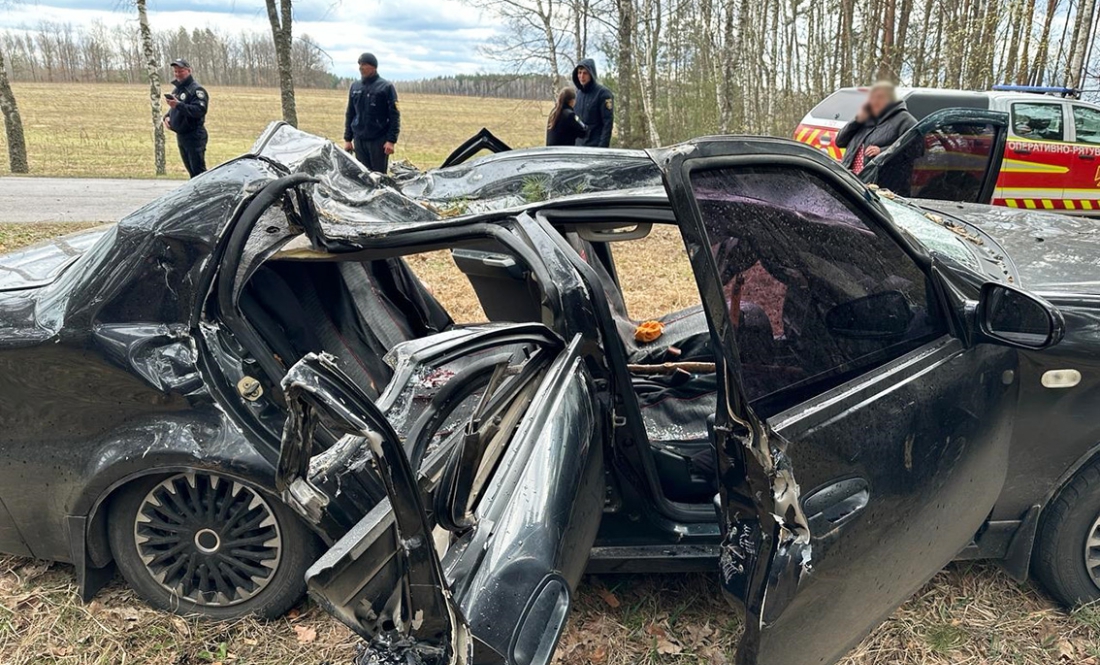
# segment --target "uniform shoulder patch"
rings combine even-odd
[[[613,98],[609,98],[605,100],[605,105],[608,110],[612,110],[613,108]]]
[[[195,96],[199,99],[202,100],[206,99],[206,92],[202,89],[200,89],[195,92]]]

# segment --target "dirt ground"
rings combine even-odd
[[[71,566],[0,556],[0,664],[9,665],[39,664],[145,664],[188,665],[223,663],[269,665],[347,663],[357,638],[308,601],[280,621],[262,622],[253,619],[211,623],[167,615],[149,609],[118,579],[87,605],[77,599]],[[1069,613],[1056,606],[1035,584],[1013,582],[993,563],[955,563],[943,571],[856,647],[843,665],[1049,665],[1053,664],[1100,665],[1100,607],[1085,607]],[[579,587],[570,621],[555,662],[565,665],[717,665],[732,662],[741,620],[722,596],[716,574],[587,577]],[[646,240],[615,251],[629,309],[635,318],[645,318],[693,304],[695,290],[679,238],[673,231],[657,231]],[[410,264],[459,320],[476,320],[481,311],[447,255],[439,252],[410,259]],[[48,236],[74,231],[87,225],[0,225],[0,251],[8,251]]]
[[[55,84],[14,83],[14,89],[24,124],[31,175],[59,176],[143,178],[154,177],[151,121],[147,86],[114,84],[85,84],[95,96],[74,91],[80,84],[67,85],[63,94]],[[394,159],[407,159],[421,167],[437,166],[452,150],[483,127],[488,127],[513,148],[544,144],[546,119],[552,105],[528,101],[430,95],[400,95],[402,130]],[[206,162],[211,166],[245,153],[270,121],[281,118],[277,89],[209,87],[211,103],[207,123],[209,142]],[[301,129],[342,142],[347,90],[300,89],[296,95]],[[168,176],[186,178],[173,134],[166,132]],[[92,122],[88,99],[95,99],[94,116],[111,120]],[[0,132],[0,154],[7,154],[6,140]],[[7,158],[0,160],[0,175],[7,175]]]

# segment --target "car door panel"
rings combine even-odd
[[[1069,173],[1065,176],[1062,206],[1066,209],[1086,212],[1100,210],[1100,140],[1100,109],[1075,102],[1070,107],[1072,122],[1067,124],[1067,128],[1073,132],[1073,149],[1068,156]]]
[[[721,357],[719,400],[713,439],[718,452],[723,534],[720,563],[724,587],[746,607],[746,632],[736,657],[739,665],[792,665],[833,663],[971,541],[996,499],[1004,479],[1012,398],[1015,394],[1015,352],[1001,347],[969,346],[947,334],[947,313],[931,284],[932,260],[909,249],[869,201],[871,195],[811,149],[774,149],[766,157],[755,139],[710,139],[651,153],[665,172],[667,192],[678,217]],[[798,291],[830,290],[856,299],[904,284],[906,298],[926,299],[917,321],[927,321],[905,344],[890,342],[874,351],[873,339],[850,341],[854,360],[844,359],[845,344],[821,340],[830,332],[805,315],[792,327],[800,312],[812,311]],[[795,356],[808,372],[776,372],[790,384],[760,387],[742,380],[754,359],[738,351],[735,313],[747,309],[763,309],[776,327],[776,357]],[[739,213],[743,235],[710,237]],[[827,361],[838,364],[833,375],[815,368],[814,345]],[[770,174],[781,176],[770,189],[756,186]],[[817,270],[826,281],[807,283],[808,270]],[[864,272],[849,268],[865,260]],[[767,293],[782,294],[769,305]],[[772,255],[759,248],[772,242]]]
[[[472,477],[477,499],[469,504],[468,525],[446,532],[439,517],[449,509],[441,503],[448,473],[463,452],[437,456],[416,473],[384,417],[364,398],[316,387],[339,381],[339,370],[314,357],[301,362],[288,374],[287,391],[292,413],[286,445],[300,449],[306,430],[298,426],[320,415],[322,420],[343,423],[343,431],[362,431],[361,422],[369,422],[375,437],[366,437],[386,483],[387,495],[310,569],[306,577],[311,594],[333,614],[369,641],[380,657],[431,656],[439,662],[471,662],[537,664],[549,662],[569,614],[572,592],[583,571],[602,516],[604,485],[602,440],[610,425],[583,361],[579,336],[540,366],[538,378],[524,384],[515,398],[519,408],[504,411],[490,445],[501,453]]]
[[[1011,405],[1015,403],[1015,352],[1001,347],[979,346],[967,351],[958,340],[946,337],[767,421],[777,436],[790,443],[786,450],[808,505],[815,489],[858,480],[865,484],[868,496],[837,512],[840,525],[816,524],[807,504],[811,533],[812,568],[784,613],[761,634],[761,649],[771,662],[792,664],[830,662],[840,657],[957,554],[988,515],[1005,477]],[[836,628],[840,626],[866,626],[859,634]],[[799,637],[814,635],[814,646],[808,649]]]
[[[1004,112],[975,109],[952,108],[939,111],[924,118],[872,161],[860,174],[861,181],[873,183],[907,197],[978,203],[991,203],[1004,154],[1009,116]]]
[[[1044,209],[1063,199],[1068,176],[1073,165],[1073,156],[1067,143],[1069,127],[1066,122],[1067,105],[1048,97],[1034,96],[1034,100],[1014,99],[1007,104],[1011,114],[1010,128],[1001,175],[997,181],[996,204],[1013,207]]]

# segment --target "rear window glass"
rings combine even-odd
[[[948,108],[966,108],[989,109],[989,99],[982,95],[914,92],[905,99],[907,109],[916,119],[920,120],[937,111]]]
[[[858,90],[838,90],[829,96],[813,108],[810,115],[817,119],[842,121],[847,122],[854,119],[867,94]]]

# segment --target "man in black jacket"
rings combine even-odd
[[[387,172],[389,156],[393,154],[400,130],[400,115],[396,90],[392,84],[379,76],[377,72],[378,60],[372,53],[364,53],[358,59],[359,69],[362,79],[351,84],[345,120],[345,149],[354,153],[357,159],[370,170],[383,173]]]
[[[838,132],[835,143],[837,147],[847,149],[842,164],[858,175],[870,160],[874,159],[884,149],[890,146],[903,134],[916,124],[916,120],[908,111],[904,102],[897,100],[895,86],[888,82],[879,82],[870,88],[867,100],[854,119],[846,125]]]
[[[205,118],[208,110],[209,98],[207,92],[193,79],[191,67],[183,58],[174,60],[171,64],[174,80],[174,89],[172,93],[165,96],[169,111],[163,121],[166,127],[176,133],[178,146],[183,163],[190,176],[194,177],[206,171],[205,154],[208,138],[205,126]]]
[[[573,71],[572,78],[577,90],[576,102],[574,109],[577,116],[588,129],[588,136],[576,139],[577,146],[609,147],[613,128],[613,95],[609,89],[598,83],[595,62],[589,58],[581,59]]]

